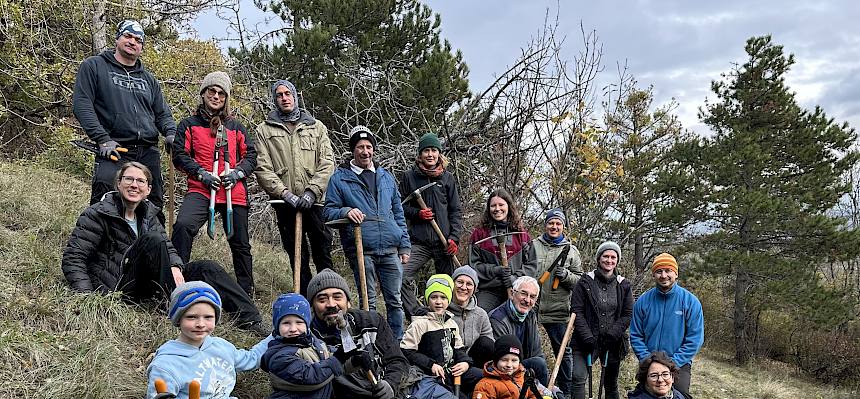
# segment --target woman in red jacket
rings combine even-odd
[[[215,210],[220,213],[227,232],[227,190],[230,190],[233,212],[232,219],[232,235],[228,234],[228,241],[232,254],[233,265],[238,283],[249,296],[253,295],[252,257],[248,231],[248,196],[244,178],[252,173],[256,165],[256,153],[251,138],[247,135],[245,127],[230,116],[229,101],[232,84],[228,74],[218,71],[207,74],[200,87],[200,103],[195,114],[182,120],[179,124],[173,147],[173,163],[187,174],[188,191],[180,208],[171,239],[175,248],[184,262],[189,261],[194,238],[202,226],[208,219],[211,191],[215,191]],[[218,154],[217,174],[212,172],[217,150]],[[229,161],[231,171],[225,172],[225,161]]]

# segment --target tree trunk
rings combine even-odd
[[[106,29],[105,0],[94,0],[93,3],[94,8],[92,20],[92,50],[94,55],[99,54],[107,48],[106,35]]]
[[[740,270],[740,266],[735,268],[735,290],[734,321],[733,325],[735,345],[735,359],[738,364],[743,365],[747,363],[750,359],[749,340],[747,333],[749,330],[749,313],[747,308],[746,295],[748,289],[750,285],[750,276],[744,271]]]

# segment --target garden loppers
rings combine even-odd
[[[229,146],[226,132],[222,124],[219,128],[216,138],[216,153],[219,149],[222,153],[224,164],[224,170],[222,175],[230,174],[231,170],[229,153]],[[226,210],[225,231],[227,239],[232,238],[234,230],[233,225],[232,188],[232,186],[225,188],[226,200]]]
[[[460,396],[461,382],[461,376],[457,375],[459,376],[454,376],[453,380],[454,388],[454,394],[455,398],[459,398]]]
[[[82,140],[72,140],[71,143],[80,148],[88,151],[94,153],[98,158],[100,151],[97,144],[88,141]],[[124,153],[128,152],[128,149],[123,147],[117,147],[115,154],[110,155],[109,159],[114,162],[118,161],[120,156],[119,153]]]
[[[215,236],[215,205],[217,190],[217,188],[211,188],[210,191],[208,214],[207,235],[214,240]],[[219,166],[220,154],[218,146],[218,138],[224,129],[223,125],[218,127],[218,132],[216,136],[216,145],[213,156],[212,176],[219,176],[218,169],[219,171]]]
[[[564,267],[568,253],[569,253],[570,248],[569,246],[564,249],[551,265],[541,276],[538,280],[541,287],[545,281],[552,275],[557,267]],[[553,277],[552,289],[556,289],[560,283],[560,279]]]
[[[587,356],[586,361],[588,376],[588,386],[589,384],[588,393],[588,398],[593,399],[593,368],[592,355],[590,352]]]
[[[603,392],[605,377],[605,373],[607,365],[608,359],[608,351],[605,351],[601,359],[601,374],[599,383],[598,396],[597,398],[599,399],[603,396]]]

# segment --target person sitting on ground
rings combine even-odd
[[[409,367],[389,326],[379,313],[351,308],[349,290],[345,279],[330,269],[324,269],[310,280],[307,287],[314,316],[311,325],[312,334],[337,350],[333,353],[344,366],[344,374],[335,378],[333,385],[335,398],[382,399],[392,399],[399,395],[401,379]]]
[[[481,369],[472,366],[472,359],[467,355],[457,324],[447,310],[454,285],[453,279],[446,274],[437,274],[430,277],[426,283],[425,298],[429,312],[425,315],[414,317],[399,346],[409,362],[417,367],[433,381],[440,380],[441,385],[453,392],[454,377],[460,376],[462,384],[460,395],[464,398],[468,398],[481,376]],[[423,394],[416,394],[420,397],[431,396]]]
[[[673,387],[674,378],[678,370],[676,364],[665,352],[657,351],[647,356],[640,363],[635,377],[638,383],[635,389],[628,393],[628,399],[692,399],[689,395],[681,392]]]
[[[203,282],[193,281],[178,286],[172,293],[169,306],[168,317],[179,330],[179,335],[176,339],[168,341],[159,347],[146,371],[148,381],[146,399],[172,397],[184,399],[189,397],[189,384],[193,379],[200,382],[200,399],[226,398],[231,394],[235,385],[237,372],[253,370],[259,366],[260,360],[272,336],[266,337],[248,350],[237,349],[233,344],[222,338],[211,336],[221,316],[222,310],[220,297],[213,287]],[[167,390],[165,395],[156,396],[155,382],[159,379],[165,382]]]
[[[88,207],[78,219],[63,253],[61,268],[72,290],[84,293],[122,291],[124,298],[137,304],[150,299],[165,300],[173,289],[187,280],[202,280],[215,287],[224,299],[224,310],[235,316],[239,327],[266,337],[270,331],[262,327],[260,314],[250,298],[219,264],[213,261],[201,260],[184,265],[157,218],[159,209],[146,199],[151,187],[152,175],[148,168],[140,163],[134,161],[123,164],[114,180],[116,191],[107,193],[102,200]]]
[[[491,324],[487,312],[477,305],[475,293],[478,288],[478,278],[475,270],[468,265],[464,265],[454,270],[452,276],[455,286],[452,300],[448,306],[448,311],[454,315],[453,319],[456,323],[468,354],[473,360],[473,365],[479,367],[491,359],[494,338]]]
[[[532,239],[525,230],[510,193],[503,189],[498,189],[489,195],[480,226],[475,228],[470,237],[470,247],[469,264],[476,270],[482,290],[477,293],[478,305],[488,312],[494,309],[508,299],[508,291],[512,286],[513,280],[521,276],[536,276],[537,266],[535,262],[527,257],[529,243]],[[492,238],[475,245],[479,240],[501,235],[505,241],[507,254],[503,254],[507,260],[508,267],[501,266],[498,242]]]
[[[513,294],[511,298],[500,305],[489,313],[490,322],[497,341],[502,335],[514,334],[522,345],[521,359],[525,368],[533,370],[536,378],[543,384],[547,384],[548,369],[541,345],[541,339],[538,327],[538,310],[533,311],[540,293],[540,288],[537,280],[529,276],[522,276],[513,282]]]
[[[269,373],[273,391],[270,399],[329,399],[333,391],[332,382],[334,378],[343,374],[343,368],[340,362],[334,357],[327,345],[310,333],[311,310],[308,301],[298,293],[281,294],[274,303],[272,309],[274,338],[262,358],[261,369]]]
[[[476,386],[472,398],[476,399],[540,399],[544,396],[554,397],[558,391],[551,392],[532,378],[527,381],[525,368],[522,363],[522,345],[516,335],[502,335],[495,341],[492,360],[484,365],[483,377]],[[525,395],[521,395],[524,391]]]

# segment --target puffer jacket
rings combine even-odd
[[[519,367],[511,376],[495,368],[491,361],[484,366],[484,372],[483,377],[476,386],[473,392],[472,399],[519,399],[520,392],[525,381],[525,368],[521,363]],[[532,391],[528,389],[526,399],[541,399],[534,395]]]
[[[72,289],[79,292],[98,291],[104,293],[117,290],[122,274],[122,260],[129,248],[136,241],[137,236],[123,217],[124,209],[120,193],[111,191],[99,202],[87,208],[78,219],[63,253],[61,268]],[[161,235],[167,246],[171,265],[181,267],[183,263],[176,252],[157,216],[159,209],[146,200],[136,207],[138,227],[141,236],[151,231]]]
[[[541,236],[534,240],[530,246],[531,253],[529,257],[536,260],[537,266],[537,272],[535,277],[539,279],[551,266],[565,248],[569,248],[565,261],[556,267],[565,267],[568,271],[568,276],[559,282],[558,288],[552,289],[555,269],[549,272],[549,276],[540,288],[540,299],[537,307],[541,323],[566,323],[570,316],[570,300],[571,292],[582,274],[580,251],[565,237],[559,244],[553,244],[547,241]]]
[[[433,210],[435,220],[446,239],[450,239],[459,244],[460,237],[463,233],[463,211],[454,177],[447,169],[438,177],[430,177],[422,172],[416,166],[402,174],[399,187],[401,197],[405,198],[421,187],[436,181],[437,185],[424,190],[421,195],[427,206]],[[438,236],[429,221],[423,219],[418,216],[420,208],[416,200],[412,199],[403,206],[405,217],[408,223],[408,232],[412,242],[425,246],[438,247],[443,246]]]
[[[260,368],[269,373],[273,389],[270,399],[327,399],[331,397],[333,390],[332,382],[334,378],[343,374],[344,370],[341,364],[331,353],[324,343],[319,339],[310,334],[300,339],[294,339],[289,342],[280,337],[274,338],[268,345],[268,349],[262,357]]]
[[[484,336],[493,339],[493,333],[489,318],[485,310],[477,305],[477,300],[474,294],[464,308],[452,301],[448,306],[448,310],[453,316],[453,320],[456,322],[465,346],[468,350],[479,337]]]
[[[628,392],[628,399],[659,399],[646,390],[640,382],[633,391]],[[672,390],[672,399],[693,399],[689,394],[685,394],[674,388]]]
[[[374,198],[368,187],[350,167],[349,161],[339,166],[329,181],[323,213],[326,221],[344,218],[352,208],[358,208],[369,218],[379,220],[367,220],[361,225],[363,243],[365,254],[384,254],[395,248],[399,254],[408,254],[412,246],[408,235],[399,193],[393,176],[380,166],[376,166],[376,183],[378,196]],[[355,244],[353,228],[349,226],[340,229],[341,243],[346,253],[355,253]]]
[[[187,183],[189,192],[199,193],[209,199],[210,191],[202,182],[197,179],[197,172],[201,167],[207,171],[212,172],[216,138],[212,133],[208,121],[197,114],[182,120],[179,125],[178,132],[173,145],[173,163],[188,175]],[[231,168],[241,170],[245,176],[249,176],[253,173],[257,163],[257,154],[251,138],[247,135],[245,127],[235,119],[227,119],[223,123],[227,136],[229,161]],[[248,197],[244,178],[231,189],[231,199],[233,205],[246,206]],[[223,186],[216,191],[216,203],[221,204],[226,203],[226,191]],[[225,164],[223,156],[219,156],[218,175],[223,174]]]
[[[501,267],[498,256],[499,250],[496,242],[492,239],[485,241],[478,245],[471,244],[482,239],[500,234],[508,233],[509,229],[501,229],[481,227],[476,227],[470,237],[470,249],[469,264],[476,270],[479,280],[479,284],[481,291],[489,291],[506,292],[506,287],[502,280],[497,277],[497,272]],[[511,269],[511,283],[517,278],[524,275],[535,277],[537,270],[537,265],[534,260],[528,258],[528,248],[531,238],[527,232],[506,236],[506,246],[508,265]]]
[[[317,203],[322,204],[329,179],[334,171],[334,157],[326,125],[312,117],[304,110],[293,132],[277,118],[278,113],[276,109],[270,113],[265,121],[256,127],[255,137],[257,156],[257,164],[255,172],[258,183],[273,198],[280,199],[284,189],[288,189],[296,195],[301,195],[307,189],[315,194]]]

